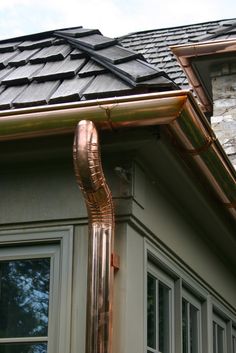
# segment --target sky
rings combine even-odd
[[[124,35],[128,33],[150,29],[178,26],[189,24],[210,21],[236,17],[236,0],[125,0],[0,0],[0,39],[11,38],[23,35],[63,28],[78,26],[82,26],[85,28],[99,28],[103,35],[110,37],[116,37]]]

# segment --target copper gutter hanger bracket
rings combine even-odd
[[[88,278],[87,295],[87,312],[86,335],[86,353],[111,353],[112,323],[112,306],[114,270],[117,266],[113,252],[114,244],[114,215],[112,198],[111,193],[106,183],[101,164],[100,157],[100,151],[97,131],[92,121],[81,120],[77,126],[74,139],[73,154],[75,172],[77,180],[84,197],[87,207],[89,222]]]

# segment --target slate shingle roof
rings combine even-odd
[[[98,30],[92,30],[79,27],[76,28],[56,31],[23,37],[18,39],[0,42],[0,109],[11,109],[31,106],[73,101],[103,97],[133,94],[143,92],[169,90],[176,88],[175,84],[171,81],[165,73],[150,66],[142,55],[121,47],[116,39],[104,37]]]
[[[188,82],[184,73],[171,51],[170,46],[200,41],[236,38],[236,19],[231,20],[217,21],[191,25],[133,33],[119,39],[105,37],[96,29],[86,29],[79,27],[36,34],[0,42],[0,109],[11,109],[44,104],[51,104],[97,98],[175,89],[179,87],[188,89]]]
[[[182,44],[195,43],[201,41],[216,40],[236,38],[236,19],[232,19],[230,20],[216,21],[170,28],[159,29],[141,32],[132,33],[119,39],[120,44],[126,48],[131,49],[143,55],[148,62],[158,69],[165,71],[172,80],[183,89],[189,88],[189,84],[185,74],[170,49],[170,47]]]

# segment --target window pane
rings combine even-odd
[[[234,335],[233,337],[233,343],[232,341],[233,347],[233,353],[236,353],[236,338]]]
[[[156,346],[156,280],[152,276],[148,275],[147,292],[147,345],[155,350]]]
[[[213,353],[225,353],[226,349],[225,335],[226,333],[225,329],[219,324],[215,322],[213,322]]]
[[[12,344],[1,344],[0,347],[0,353],[47,353],[47,345],[46,343],[42,343],[32,344],[24,343],[18,344],[20,343],[16,343]]]
[[[159,307],[159,352],[164,353],[168,353],[169,351],[169,339],[170,335],[169,330],[169,314],[170,316],[169,307],[169,289],[161,283],[159,283],[159,299],[158,303]]]
[[[224,353],[224,332],[223,328],[221,328],[218,324],[217,327],[217,335],[218,349],[218,353]]]
[[[199,333],[198,326],[198,311],[194,306],[190,304],[190,352],[193,353],[197,353],[198,351],[198,331]]]
[[[182,327],[183,345],[183,353],[188,353],[188,305],[186,301],[184,299],[182,302]]]
[[[216,323],[213,323],[213,353],[216,353],[217,345],[217,327]]]
[[[50,258],[34,259],[8,261],[0,262],[0,338],[35,336],[47,336],[48,318],[49,290],[50,264]],[[36,345],[23,348],[22,352],[40,353],[46,351],[41,349],[42,345]],[[7,345],[1,348],[0,352],[15,352],[15,346],[11,346],[13,350],[8,350]],[[18,349],[17,353],[21,353]]]

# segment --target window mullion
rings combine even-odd
[[[156,280],[156,347],[157,353],[159,352],[159,282],[160,281]]]
[[[232,327],[232,352],[235,353],[236,353],[236,332],[235,328]]]
[[[202,333],[203,353],[213,353],[213,330],[212,311],[212,304],[210,296],[208,296],[206,301],[203,303],[202,310]]]
[[[48,353],[52,353],[54,351],[53,350],[57,349],[57,343],[59,339],[60,338],[56,336],[59,332],[59,330],[58,326],[60,322],[60,318],[58,316],[58,311],[56,306],[59,302],[60,304],[59,291],[59,284],[60,276],[59,278],[60,268],[60,257],[59,252],[56,252],[54,256],[51,259],[51,278],[50,285],[49,308],[49,323],[48,334],[49,338],[48,345]]]
[[[233,352],[233,344],[232,340],[233,334],[232,325],[232,321],[229,321],[227,324],[226,337],[227,343],[226,341],[227,345],[227,353],[229,353]]]
[[[217,350],[213,353],[218,353],[218,343],[219,345],[218,338],[218,325],[216,324],[214,324],[215,332],[215,350]]]
[[[202,311],[198,311],[197,314],[197,320],[198,330],[197,334],[198,334],[197,340],[198,344],[198,352],[202,353],[202,334],[201,336],[202,328],[201,330],[202,326]]]
[[[188,353],[190,353],[190,343],[191,345],[190,338],[191,334],[190,333],[190,304],[191,303],[187,302],[187,339]]]
[[[236,353],[236,331],[233,325],[232,327],[232,339],[231,337],[232,344],[231,342],[232,346],[232,352],[235,353]]]
[[[182,305],[182,281],[183,280],[179,279],[175,282],[175,288],[174,305],[175,309],[174,322],[175,342],[175,346],[173,351],[177,353],[182,353]]]

